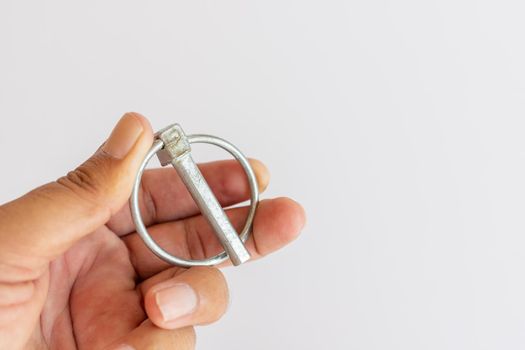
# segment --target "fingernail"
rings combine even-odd
[[[122,117],[113,130],[107,141],[103,147],[103,150],[110,155],[118,159],[122,159],[128,154],[139,138],[143,131],[143,126],[135,113],[127,113]]]
[[[167,287],[156,292],[156,297],[155,299],[164,321],[167,322],[171,322],[190,314],[196,309],[198,302],[198,298],[196,293],[189,285],[178,283]]]

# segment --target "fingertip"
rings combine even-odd
[[[128,119],[133,121],[141,126],[142,131],[131,150],[130,150],[124,159],[124,162],[120,164],[121,170],[119,177],[133,180],[136,173],[136,169],[138,169],[145,156],[151,147],[153,142],[153,131],[150,123],[148,119],[142,115],[136,112],[126,112],[120,120]],[[123,171],[125,175],[121,175]]]
[[[176,329],[188,325],[188,319],[198,306],[199,302],[199,298],[196,292],[188,284],[178,282],[173,279],[158,284],[150,289],[146,294],[144,300],[145,309],[151,321],[159,327],[166,329]]]
[[[305,213],[303,207],[295,201],[289,198],[283,197],[274,199],[262,201],[259,208],[259,214],[257,214],[254,224],[254,238],[256,247],[259,254],[266,255],[279,249],[295,240],[299,235],[305,224]]]
[[[305,225],[306,218],[305,211],[301,204],[288,197],[280,197],[275,199],[274,200],[274,206],[273,211],[276,218],[276,224],[279,225],[281,234],[282,241],[287,243],[293,241],[298,237]]]
[[[123,116],[122,118],[132,118],[139,122],[142,126],[143,130],[141,137],[143,140],[144,138],[147,143],[152,143],[153,134],[153,130],[150,121],[143,115],[137,112],[126,112]]]
[[[269,184],[270,180],[270,173],[268,169],[264,163],[256,159],[249,159],[249,162],[254,172],[258,183],[260,193],[261,192],[265,191]]]
[[[144,305],[149,318],[157,326],[166,329],[175,329],[191,325],[211,323],[219,319],[225,312],[227,308],[229,297],[227,285],[224,277],[218,269],[207,267],[194,267],[170,279],[157,284],[149,289],[144,298]]]
[[[148,130],[152,133],[152,129],[150,121],[143,115],[137,112],[127,112],[122,116],[124,117],[128,117],[135,118],[141,123],[144,128],[144,130]]]
[[[159,309],[156,302],[156,298],[154,288],[149,289],[144,296],[144,307],[149,319],[157,326],[163,328],[163,319]]]
[[[293,204],[297,213],[296,217],[297,221],[296,223],[298,228],[298,231],[302,231],[305,227],[307,222],[307,216],[306,211],[303,205],[296,201],[292,199],[289,199]]]

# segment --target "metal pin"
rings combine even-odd
[[[155,137],[164,143],[163,149],[156,153],[162,165],[172,164],[186,186],[204,216],[213,228],[223,247],[234,265],[239,265],[249,260],[250,255],[207,183],[192,157],[190,144],[185,134],[182,129],[177,123],[159,131]]]

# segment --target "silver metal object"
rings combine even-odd
[[[259,198],[258,185],[255,175],[246,157],[232,144],[220,138],[209,135],[186,135],[178,124],[174,124],[158,132],[155,136],[155,140],[152,147],[141,164],[135,180],[130,200],[132,216],[138,233],[148,247],[160,258],[171,264],[187,267],[198,266],[213,266],[221,263],[229,257],[234,265],[239,265],[249,260],[250,256],[244,244],[250,233]],[[162,166],[170,164],[174,167],[189,191],[204,216],[211,225],[225,250],[224,252],[210,258],[202,260],[189,260],[171,255],[162,248],[153,240],[143,222],[139,206],[139,190],[143,173],[149,161],[157,154]],[[251,195],[251,203],[246,222],[239,236],[236,232],[221,206],[213,194],[191,155],[191,143],[206,143],[218,146],[231,153],[242,166],[248,178]]]

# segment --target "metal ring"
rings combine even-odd
[[[134,184],[130,200],[131,212],[138,233],[148,248],[157,256],[163,260],[171,264],[183,267],[204,266],[215,266],[227,260],[228,256],[225,251],[212,257],[202,260],[192,260],[180,258],[172,255],[166,251],[155,242],[145,227],[140,211],[139,202],[139,192],[142,176],[147,165],[153,156],[165,146],[161,140],[156,140],[147,154],[139,168]],[[256,176],[247,159],[237,147],[225,140],[211,135],[187,135],[189,143],[205,143],[215,145],[229,152],[242,166],[248,178],[251,195],[251,200],[249,212],[244,227],[239,236],[244,243],[250,235],[253,222],[259,199],[259,194]]]

